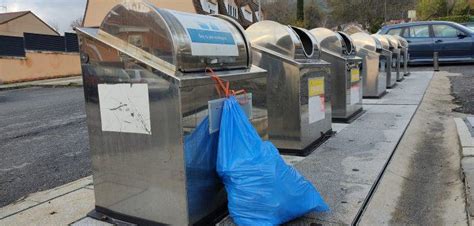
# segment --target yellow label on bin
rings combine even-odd
[[[358,69],[351,69],[351,82],[356,82],[360,81],[360,70]]]
[[[309,93],[309,97],[316,96],[324,95],[325,91],[323,90],[325,89],[324,84],[324,78],[314,78],[308,80]]]

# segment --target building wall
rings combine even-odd
[[[54,32],[51,28],[42,22],[36,17],[30,13],[30,14],[25,15],[4,24],[0,25],[0,35],[22,37],[24,32],[51,35],[58,35],[58,33]]]
[[[25,58],[14,58],[0,57],[0,83],[10,83],[15,82],[36,80],[49,78],[62,77],[81,74],[80,58],[78,53],[45,52],[36,52],[28,51]]]
[[[83,27],[98,27],[101,23],[106,15],[115,5],[119,4],[123,0],[88,0],[88,2],[85,16],[84,17],[84,22]],[[181,11],[193,13],[196,13],[192,0],[147,0],[151,3],[161,8],[166,8]]]

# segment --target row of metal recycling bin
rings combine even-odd
[[[216,90],[216,78],[228,81],[232,89],[247,91],[240,96],[243,109],[262,138],[270,140],[281,150],[290,150],[302,153],[323,137],[332,132],[332,119],[346,120],[362,112],[362,97],[382,97],[387,87],[392,87],[407,74],[407,43],[400,37],[374,35],[359,33],[351,35],[318,27],[310,31],[269,21],[258,22],[245,30],[231,18],[219,15],[211,16],[198,15],[157,8],[142,1],[129,1],[115,6],[105,18],[100,28],[77,28],[80,41],[87,119],[92,157],[96,206],[95,216],[104,215],[132,222],[159,223],[178,225],[199,224],[209,220],[225,206],[226,193],[215,172],[215,159],[217,154],[204,155],[194,148],[203,144],[189,138],[197,136],[195,128],[208,117],[210,134],[218,132],[223,94]]]

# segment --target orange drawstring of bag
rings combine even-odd
[[[230,96],[234,96],[242,94],[246,95],[247,94],[245,90],[244,89],[238,90],[234,90],[230,89],[230,82],[224,80],[217,76],[212,68],[207,67],[205,70],[206,73],[210,72],[210,77],[216,82],[215,87],[219,97],[223,97],[222,94],[223,92],[224,96],[224,97],[229,98]],[[246,100],[243,102],[239,101],[240,104],[245,104],[247,99],[248,98],[243,98]]]

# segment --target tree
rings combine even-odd
[[[451,15],[466,15],[468,14],[470,10],[470,6],[468,1],[466,0],[459,0],[455,1],[452,8]]]
[[[295,16],[296,18],[296,14],[294,10],[289,10],[287,9],[291,9],[291,4],[286,0],[279,0],[269,3],[268,3],[263,6],[265,10],[265,18],[269,20],[272,20],[278,22],[282,24],[292,24],[294,21]]]
[[[316,27],[325,26],[327,22],[327,14],[323,11],[318,3],[318,0],[306,0],[308,1],[312,1],[308,4],[304,4],[303,19],[298,18],[297,14],[295,10],[281,10],[284,9],[294,9],[299,7],[294,4],[299,2],[284,0],[278,0],[264,5],[265,11],[265,15],[266,19],[271,20],[287,25],[291,25],[311,29]]]
[[[308,29],[310,29],[318,27],[325,27],[325,26],[327,22],[327,16],[314,2],[305,7],[304,12],[304,27]]]
[[[383,0],[329,0],[329,4],[331,11],[329,15],[329,19],[334,27],[335,26],[352,22],[360,23],[364,29],[374,32],[378,30],[383,23],[387,20],[396,19],[405,19],[408,10],[414,8],[415,4],[415,0],[399,0],[395,1]]]
[[[446,0],[419,0],[416,9],[417,9],[417,13],[418,19],[423,20],[428,20],[433,18],[446,16],[449,14],[449,10],[448,5]]]
[[[297,0],[297,18],[295,18],[299,21],[303,21],[305,19],[304,16],[304,0]]]
[[[70,27],[72,30],[77,27],[81,27],[83,23],[83,17],[78,17],[80,18],[77,18],[71,22]]]

